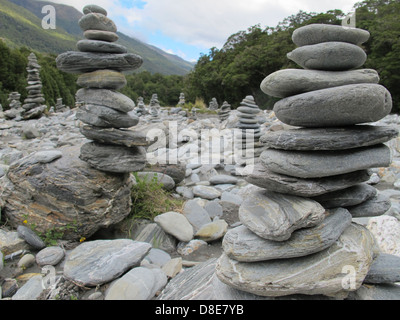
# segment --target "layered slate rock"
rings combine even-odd
[[[58,56],[56,60],[57,67],[64,72],[80,74],[77,84],[83,87],[76,94],[76,100],[82,105],[76,115],[78,119],[84,123],[80,131],[84,136],[93,141],[82,146],[81,153],[81,158],[95,168],[101,171],[116,173],[124,173],[140,171],[144,169],[146,161],[146,153],[143,147],[149,146],[142,134],[128,129],[135,126],[139,123],[139,118],[131,112],[135,109],[135,103],[128,97],[116,91],[124,87],[127,83],[123,72],[130,72],[140,67],[144,60],[138,55],[127,53],[127,49],[123,46],[115,43],[118,39],[116,26],[112,20],[107,17],[107,10],[95,5],[90,5],[83,8],[84,16],[80,19],[79,24],[86,39],[79,41],[77,45],[79,52],[67,52]]]
[[[224,254],[217,263],[216,274],[219,280],[234,289],[251,294],[268,297],[279,297],[296,294],[332,296],[336,298],[344,298],[351,292],[360,288],[372,266],[378,250],[372,233],[362,226],[352,223],[354,217],[380,216],[390,208],[390,200],[384,197],[373,187],[367,184],[373,168],[389,166],[392,161],[390,151],[384,144],[399,135],[396,129],[361,124],[377,121],[389,114],[392,107],[392,101],[389,91],[377,84],[379,77],[374,70],[349,70],[361,66],[367,57],[359,45],[369,39],[369,33],[363,30],[343,28],[339,26],[311,25],[294,32],[293,39],[301,47],[288,54],[290,58],[307,70],[283,70],[268,76],[260,86],[265,93],[282,99],[275,104],[274,110],[277,118],[286,124],[302,128],[267,133],[259,140],[268,148],[261,153],[260,160],[245,180],[267,191],[257,191],[247,196],[239,210],[242,226],[229,231],[223,241]],[[303,221],[300,212],[306,217]]]

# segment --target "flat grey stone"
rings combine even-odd
[[[108,107],[121,112],[127,113],[134,110],[135,104],[131,99],[124,95],[118,92],[112,90],[102,89],[87,89],[83,88],[77,91],[76,96],[77,101],[83,102],[90,105],[100,105]]]
[[[117,90],[123,88],[127,83],[125,76],[121,73],[116,71],[110,70],[100,70],[80,75],[77,81],[77,84],[82,87],[87,88],[104,89]]]
[[[86,39],[93,40],[106,41],[111,42],[115,42],[119,39],[119,35],[118,37],[117,33],[105,31],[97,30],[88,30],[84,32],[84,36]]]
[[[208,213],[204,208],[199,205],[196,199],[194,199],[186,202],[183,209],[184,216],[185,216],[193,227],[195,233],[196,232],[200,229],[200,228],[206,224],[211,223],[211,219]]]
[[[88,52],[109,53],[120,54],[127,53],[127,48],[123,46],[118,44],[105,41],[94,40],[90,40],[86,39],[88,40],[81,40],[77,43],[77,47],[79,51],[84,52]]]
[[[372,264],[370,269],[363,283],[371,284],[392,283],[400,282],[400,257],[398,256],[384,253],[380,253],[376,258]]]
[[[31,229],[27,227],[21,225],[17,227],[18,236],[23,239],[30,245],[36,249],[40,250],[44,248],[46,246],[42,239]]]
[[[40,266],[44,266],[49,265],[54,266],[58,264],[64,257],[65,253],[63,249],[59,247],[54,246],[52,247],[48,247],[40,251],[36,256],[36,263]]]
[[[319,294],[341,298],[346,297],[350,291],[355,291],[361,286],[372,264],[375,253],[375,242],[371,233],[366,228],[352,223],[331,247],[315,254],[291,259],[282,259],[251,263],[241,262],[228,258],[225,254],[219,259],[216,269],[216,273],[219,279],[226,284],[236,289],[262,296],[274,297],[295,294],[315,295]],[[346,283],[347,269],[350,265],[356,271],[351,284]]]
[[[347,208],[350,212],[354,218],[367,217],[374,217],[381,216],[388,212],[392,205],[390,199],[382,194],[379,194],[374,197],[358,205],[349,207]]]
[[[230,175],[215,175],[217,176],[212,176],[209,180],[210,183],[214,185],[223,184],[235,184],[238,182],[238,178],[234,177]]]
[[[374,197],[377,193],[377,189],[369,185],[364,183],[342,190],[326,194],[313,198],[313,199],[321,204],[324,208],[328,209],[333,208],[344,207],[344,208],[358,205]]]
[[[146,138],[146,136],[143,132],[139,131],[124,130],[112,128],[104,128],[86,125],[80,126],[80,132],[87,138],[101,143],[108,144],[112,144],[126,146],[126,147],[143,146],[145,147],[149,145],[149,143]]]
[[[377,72],[371,69],[365,69],[346,71],[328,71],[292,69],[285,69],[273,73],[264,79],[261,85],[262,91],[266,94],[274,97],[283,98],[307,92],[334,87],[352,84],[369,83],[379,83],[380,78]]]
[[[297,29],[293,32],[292,41],[298,46],[302,46],[315,44],[323,42],[329,42],[333,41],[338,42],[344,42],[351,43],[357,45],[361,45],[369,40],[370,34],[368,31],[362,29],[345,27],[337,25],[319,24],[312,24]]]
[[[160,249],[154,248],[152,248],[149,253],[148,253],[144,259],[144,261],[145,261],[160,268],[161,268],[172,259],[170,255],[166,252]]]
[[[67,73],[84,73],[91,72],[102,69],[106,69],[124,72],[132,71],[139,68],[142,65],[143,61],[141,57],[135,54],[130,53],[124,54],[93,53],[91,52],[79,52],[71,51],[59,55],[56,59],[57,67],[58,69]]]
[[[322,43],[300,47],[289,53],[288,53],[287,57],[302,67],[308,69],[330,71],[342,71],[354,69],[363,66],[367,59],[367,55],[361,47],[352,44],[341,42],[324,42]]]
[[[228,224],[223,220],[217,220],[215,221],[210,223],[203,226],[196,232],[195,237],[199,239],[207,242],[211,242],[223,238],[226,233],[228,229]]]
[[[93,13],[93,12],[85,15],[80,19],[78,23],[82,30],[82,31],[93,30],[98,30],[112,32],[117,32],[117,28],[114,22],[106,16],[100,13]]]
[[[260,237],[264,239],[276,241],[284,241],[289,239],[294,231],[303,228],[313,227],[321,223],[325,218],[325,209],[317,202],[304,198],[287,195],[266,191],[259,191],[248,196],[244,201],[239,210],[239,217],[241,222],[249,229]]]
[[[319,90],[290,97],[281,100],[275,104],[274,109],[275,113],[279,120],[287,124],[295,126],[314,127],[326,127],[345,126],[379,121],[388,115],[392,109],[392,100],[391,95],[385,87],[377,84],[357,84]]]
[[[125,113],[115,110],[111,108],[99,105],[84,105],[79,108],[76,114],[76,118],[86,124],[102,128],[130,128],[136,126],[139,122],[139,118],[130,114]]]
[[[399,136],[399,132],[395,127],[380,126],[356,125],[343,128],[307,128],[270,132],[261,137],[260,141],[268,148],[287,150],[343,150],[369,146],[387,142]]]
[[[193,188],[193,192],[195,197],[199,197],[203,199],[212,200],[213,200],[222,196],[220,195],[222,195],[220,191],[213,187],[207,186],[198,185]]]
[[[349,300],[356,300],[371,301],[371,300],[375,301],[382,300],[387,301],[392,300],[396,301],[400,300],[400,285],[392,284],[383,284],[373,285],[367,284],[369,285],[362,285],[357,291],[353,292],[349,295]]]
[[[257,236],[244,226],[238,227],[229,231],[224,238],[223,243],[224,252],[232,259],[243,262],[254,262],[278,259],[286,259],[305,256],[319,252],[328,248],[334,244],[347,227],[349,227],[352,221],[352,217],[347,210],[341,208],[332,210],[324,221],[315,227],[294,231],[290,239],[282,242],[267,240]]]
[[[11,300],[26,300],[24,301],[31,300],[36,300],[45,289],[43,285],[43,277],[40,275],[38,275],[33,277],[16,292],[13,296]]]
[[[376,146],[340,151],[292,151],[268,149],[263,152],[260,158],[264,166],[271,171],[278,173],[301,178],[318,178],[332,176],[373,168],[389,167],[392,161],[391,151],[386,145],[382,144]]]
[[[240,106],[237,110],[243,113],[248,114],[255,115],[259,113],[260,113],[261,110],[258,108],[254,108],[246,106]]]
[[[192,226],[188,220],[185,216],[179,213],[175,212],[167,212],[156,217],[154,220],[165,232],[173,236],[179,240],[184,242],[188,242],[192,240],[194,235],[194,230]]]
[[[82,145],[81,150],[80,159],[86,162],[95,169],[102,171],[116,173],[128,173],[142,171],[146,164],[146,150],[142,147],[134,147],[130,148],[114,145],[107,145],[93,142]]]
[[[99,13],[104,15],[107,16],[107,11],[103,8],[97,5],[91,4],[93,5],[88,5],[83,8],[83,13],[86,14],[95,13]]]
[[[128,270],[139,265],[143,258],[147,255],[151,248],[151,244],[139,242],[126,239],[119,240],[103,240],[87,242],[80,245],[69,254],[66,260],[64,268],[64,276],[69,279],[85,286],[95,286],[107,283],[117,278]]]
[[[305,179],[293,177],[272,172],[264,166],[260,164],[257,164],[252,174],[249,175],[246,179],[248,182],[270,191],[299,196],[304,197],[313,197],[339,190],[342,190],[347,188],[369,180],[373,172],[366,170],[352,172],[347,174],[322,178]]]
[[[171,235],[166,233],[159,225],[155,223],[151,223],[146,225],[134,239],[136,241],[142,242],[146,242],[151,244],[153,248],[157,248],[163,250],[167,252],[174,252],[176,248],[177,243],[177,239]]]

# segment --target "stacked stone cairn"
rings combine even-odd
[[[65,105],[63,104],[63,100],[62,98],[58,98],[56,102],[55,108],[55,112],[60,113],[67,111],[69,108]]]
[[[366,124],[381,120],[390,113],[392,106],[391,94],[378,83],[380,76],[373,70],[357,69],[365,63],[367,57],[360,45],[369,39],[369,32],[360,29],[318,24],[299,28],[293,33],[293,40],[299,47],[287,56],[306,70],[289,69],[276,72],[265,79],[260,87],[266,94],[283,99],[276,103],[274,110],[279,120],[291,126],[302,127],[266,134],[260,139],[269,148],[263,152],[253,174],[245,179],[259,188],[244,201],[239,211],[242,226],[229,231],[223,241],[224,253],[217,264],[217,275],[220,280],[231,287],[261,296],[276,297],[298,294],[346,298],[350,292],[358,289],[367,281],[370,268],[380,256],[373,236],[364,226],[357,224],[353,218],[378,216],[384,214],[390,207],[390,201],[380,196],[375,188],[366,183],[370,177],[372,168],[388,167],[391,162],[390,150],[384,143],[398,136],[397,129]]]
[[[180,93],[180,95],[178,105],[179,106],[181,107],[185,105],[186,102],[185,95],[184,93]]]
[[[212,98],[212,99],[209,104],[209,110],[215,111],[219,109],[219,106],[216,98]]]
[[[47,106],[42,104],[46,101],[45,100],[42,90],[43,86],[40,77],[40,71],[41,67],[38,63],[36,55],[32,52],[28,57],[28,64],[27,69],[28,75],[27,79],[28,83],[28,88],[27,86],[28,95],[23,104],[22,107],[24,110],[22,114],[23,119],[26,120],[40,118],[43,114],[47,107]]]
[[[143,97],[139,97],[137,101],[136,113],[139,117],[147,114],[149,112],[147,112]]]
[[[9,119],[22,120],[21,115],[24,110],[25,109],[22,109],[20,100],[21,96],[22,95],[17,92],[14,92],[10,93],[8,98],[9,104],[9,110],[5,111],[4,114],[7,119]]]
[[[153,123],[156,123],[161,122],[160,114],[160,108],[161,108],[159,103],[158,96],[157,94],[153,94],[151,99],[149,109],[150,107],[150,113],[151,119],[149,120]]]
[[[113,173],[124,173],[140,171],[145,167],[146,159],[146,153],[144,148],[147,144],[146,139],[142,133],[127,129],[138,125],[139,118],[131,113],[135,108],[135,104],[131,99],[116,91],[126,85],[126,79],[123,72],[128,72],[139,68],[143,62],[142,58],[135,54],[128,53],[125,47],[115,43],[118,39],[117,28],[113,21],[107,17],[107,11],[96,5],[88,5],[83,10],[84,16],[80,19],[79,24],[84,33],[86,39],[80,41],[76,44],[80,52],[67,52],[56,57],[57,67],[64,72],[81,74],[76,83],[83,88],[76,93],[76,100],[83,103],[75,116],[85,124],[80,129],[82,134],[87,138],[92,141],[82,146],[80,158],[88,163],[93,167],[101,171]]]
[[[226,101],[224,101],[220,109],[219,114],[218,112],[219,118],[221,123],[228,119],[231,111],[231,105]]]

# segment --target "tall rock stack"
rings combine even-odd
[[[224,101],[222,105],[218,114],[219,116],[220,122],[222,122],[228,119],[231,111],[231,105],[226,101]]]
[[[36,55],[32,52],[28,57],[28,64],[27,69],[28,75],[27,79],[28,83],[27,92],[28,90],[28,95],[24,102],[22,106],[23,109],[22,116],[24,120],[39,118],[42,116],[47,107],[47,106],[42,104],[46,101],[45,100],[42,90],[43,85],[40,79],[40,71],[41,67],[38,63]]]
[[[378,84],[379,76],[374,70],[353,70],[365,64],[366,56],[360,45],[369,39],[369,33],[359,29],[328,25],[310,25],[294,31],[293,40],[299,47],[287,56],[307,70],[282,70],[267,77],[260,86],[265,93],[283,99],[276,104],[274,110],[278,118],[284,123],[302,128],[271,133],[262,137],[261,141],[269,148],[263,152],[253,174],[247,177],[247,181],[263,189],[250,195],[241,206],[239,213],[243,225],[228,232],[223,241],[224,253],[217,266],[217,275],[221,281],[237,289],[263,296],[273,297],[297,294],[333,296],[343,298],[360,287],[365,279],[378,252],[373,236],[366,228],[353,222],[354,217],[369,217],[384,214],[390,207],[390,201],[380,196],[376,189],[366,184],[371,174],[370,168],[390,166],[391,160],[390,150],[383,143],[398,136],[398,131],[392,128],[364,124],[378,121],[390,113],[392,106],[391,94]]]
[[[82,88],[76,93],[76,100],[83,103],[76,115],[84,124],[81,128],[82,135],[93,141],[82,146],[80,158],[98,170],[113,173],[124,173],[140,171],[145,167],[146,153],[143,147],[147,145],[145,137],[141,134],[127,129],[135,126],[139,123],[139,118],[129,113],[135,108],[135,104],[131,99],[116,91],[126,85],[126,79],[123,73],[138,69],[143,63],[142,57],[127,52],[125,47],[115,43],[118,39],[117,28],[112,20],[107,17],[107,11],[96,5],[88,5],[83,9],[84,15],[78,23],[84,32],[85,40],[81,40],[76,44],[80,52],[67,52],[57,57],[57,67],[64,72],[81,74],[77,82]]]

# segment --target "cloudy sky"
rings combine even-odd
[[[241,0],[118,0],[114,1],[110,0],[49,0],[53,2],[71,5],[81,11],[85,5],[95,3],[105,8],[108,12],[108,16],[113,19],[120,31],[126,34],[137,38],[145,42],[156,46],[168,52],[178,55],[187,60],[197,61],[201,53],[208,53],[210,48],[214,47],[221,48],[230,35],[254,25],[259,24],[263,27],[268,26],[274,27],[285,18],[302,10],[308,12],[325,12],[332,9],[340,9],[346,13],[351,12],[357,0]]]

